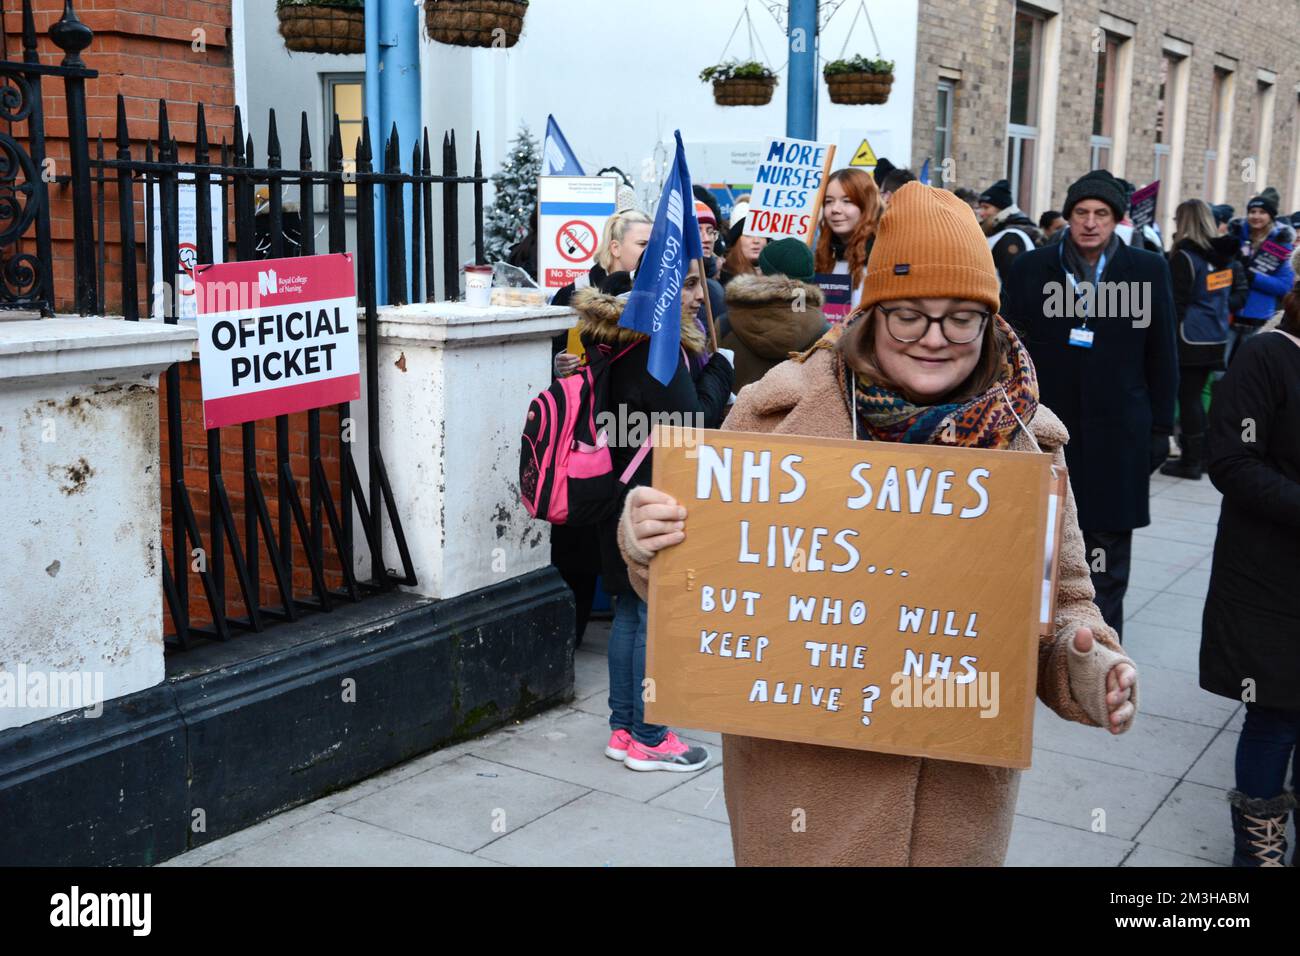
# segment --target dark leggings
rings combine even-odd
[[[1295,761],[1300,755],[1297,751],[1297,744],[1300,739],[1300,711],[1284,710],[1247,703],[1245,719],[1236,754],[1236,786],[1248,797],[1270,799],[1284,792],[1288,764],[1292,770],[1292,789],[1298,784],[1297,771],[1300,767]]]
[[[1211,371],[1207,366],[1182,366],[1180,370],[1180,379],[1178,393],[1180,424],[1182,436],[1197,437],[1204,435],[1207,422],[1202,399],[1203,391]]]

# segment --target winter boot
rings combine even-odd
[[[1199,480],[1203,473],[1203,461],[1204,435],[1189,436],[1185,434],[1182,439],[1182,450],[1180,458],[1176,461],[1168,461],[1160,467],[1160,472],[1164,475],[1192,480]]]
[[[1231,790],[1228,795],[1234,834],[1234,851],[1232,863],[1233,867],[1280,867],[1285,865],[1287,817],[1296,805],[1295,794],[1287,791],[1273,798],[1252,798],[1237,790]]]

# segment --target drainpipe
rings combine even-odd
[[[787,84],[788,93],[786,136],[814,141],[817,137],[817,106],[818,94],[817,73],[818,0],[790,0],[788,13],[789,57]]]
[[[411,0],[366,0],[366,53],[365,106],[370,128],[374,168],[382,171],[385,159],[384,149],[395,123],[398,131],[400,159],[404,173],[409,171],[411,151],[420,133],[420,74],[419,70],[420,10]],[[387,279],[387,255],[385,228],[388,213],[384,206],[383,190],[376,186],[377,232],[375,238],[377,300],[383,305],[390,301]],[[404,188],[405,224],[411,224],[410,186]],[[412,264],[407,261],[408,281]]]
[[[383,125],[380,116],[380,7],[384,0],[369,0],[365,7],[365,120],[370,128],[370,151],[372,155],[372,168],[383,166],[383,140],[380,134]],[[389,252],[386,245],[382,214],[376,217],[374,233],[374,296],[377,304],[386,303],[389,298]],[[383,190],[374,185],[374,208],[383,210]]]

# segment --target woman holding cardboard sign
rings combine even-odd
[[[797,359],[778,366],[743,393],[723,427],[743,431],[1048,452],[1061,468],[1067,433],[1055,415],[1038,403],[1035,368],[1011,328],[997,315],[999,280],[985,239],[965,203],[945,191],[910,182],[899,190],[881,220],[856,316]],[[724,779],[736,861],[742,865],[1000,865],[1005,857],[1018,789],[1018,771],[983,765],[725,735]],[[1064,719],[1123,733],[1136,713],[1136,673],[1095,604],[1072,494],[1065,498],[1055,635],[1039,644],[1038,695]],[[618,534],[633,588],[645,595],[652,554],[685,540],[687,511],[662,492],[645,486],[630,493]],[[803,809],[804,829],[795,832],[790,823],[794,809]]]

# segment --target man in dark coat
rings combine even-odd
[[[1008,180],[1000,180],[981,193],[976,211],[981,223],[981,227],[987,237],[999,277],[1005,287],[1011,265],[1020,255],[1043,244],[1041,232],[1036,225],[1015,203]]]
[[[1163,256],[1126,246],[1114,232],[1126,209],[1124,188],[1106,170],[1095,170],[1071,185],[1063,211],[1069,229],[1060,243],[1023,254],[1014,262],[1005,288],[1004,317],[1018,330],[1036,366],[1042,402],[1058,414],[1071,434],[1065,453],[1099,606],[1107,623],[1122,632],[1124,594],[1127,589],[1132,529],[1149,525],[1149,476],[1165,459],[1173,425],[1178,375],[1174,307],[1169,269]]]

